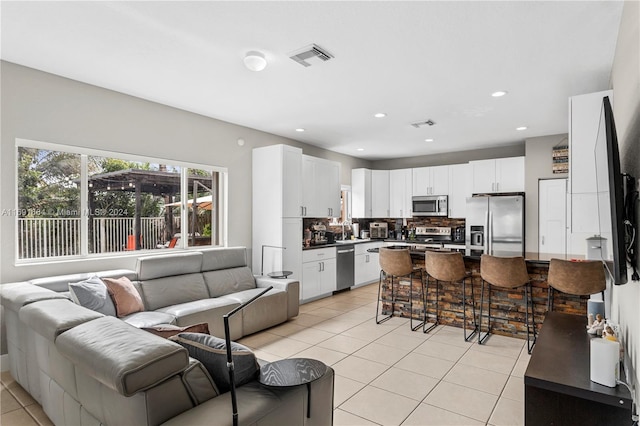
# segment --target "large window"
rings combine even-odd
[[[22,261],[37,260],[74,256],[95,256],[144,250],[165,250],[198,246],[217,246],[226,244],[225,208],[226,170],[218,167],[147,158],[133,158],[128,155],[100,152],[37,142],[19,140],[17,144],[18,178],[16,218],[17,222],[17,258]]]

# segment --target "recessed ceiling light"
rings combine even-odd
[[[520,126],[522,127],[517,127],[516,130],[519,131],[527,130],[527,127],[525,126]]]
[[[303,128],[296,128],[295,131],[298,132],[303,132],[306,130]]]
[[[357,148],[357,151],[364,151],[364,148]]]
[[[425,139],[425,142],[432,142],[435,140],[432,138],[429,138]]]
[[[491,94],[492,97],[501,97],[507,94],[509,92],[503,91],[496,91]]]
[[[382,118],[386,117],[386,113],[377,113],[373,115],[375,116],[373,117],[378,118]]]

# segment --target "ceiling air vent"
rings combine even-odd
[[[297,62],[305,67],[313,65],[305,60],[314,58],[318,58],[323,61],[328,61],[334,57],[328,52],[315,44],[310,45],[305,47],[294,52],[290,53],[290,58]]]
[[[418,122],[412,123],[411,126],[413,126],[415,128],[419,128],[425,126],[431,126],[435,125],[435,122],[429,119],[429,120]]]

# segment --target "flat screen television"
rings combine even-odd
[[[619,151],[615,124],[610,100],[607,95],[603,100],[597,137],[594,150],[596,170],[598,213],[601,241],[600,254],[612,282],[619,285],[627,283],[627,270],[625,240],[625,220],[624,197],[623,176],[621,172]]]

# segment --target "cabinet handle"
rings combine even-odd
[[[500,183],[498,181],[496,184],[496,191],[500,191],[499,186]]]
[[[545,239],[543,235],[542,237],[542,241],[541,242],[543,246],[545,243]]]
[[[369,261],[369,255],[366,255],[365,260],[366,258],[366,263],[369,263],[370,259]]]
[[[403,217],[403,211],[404,210],[400,209],[400,216]]]
[[[492,182],[492,192],[495,191],[495,184],[496,183]]]
[[[321,262],[322,267],[321,265],[321,271],[324,271],[325,270],[324,263],[325,262]]]
[[[322,262],[319,262],[318,264],[319,268],[318,272],[322,272]]]
[[[302,206],[300,206],[300,216],[304,216],[304,207]]]

